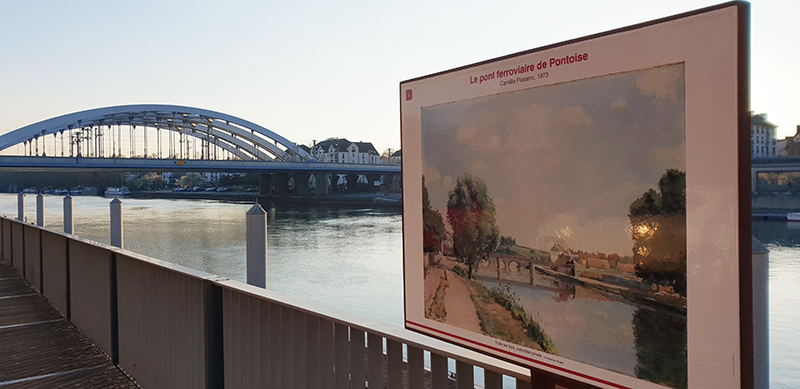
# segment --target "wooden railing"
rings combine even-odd
[[[267,290],[113,247],[0,216],[0,256],[8,262],[107,354],[113,362],[145,388],[201,387],[258,388],[422,388],[429,385],[436,389],[455,384],[459,388],[475,388],[475,371],[482,371],[483,381],[476,384],[488,388],[503,388],[503,375],[515,378],[517,388],[531,388],[529,370],[398,327],[307,302]],[[448,359],[455,360],[455,375],[448,367]]]

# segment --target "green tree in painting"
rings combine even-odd
[[[672,286],[676,292],[686,297],[686,223],[685,172],[670,168],[660,179],[658,185],[659,190],[650,189],[630,205],[629,218],[632,226],[633,250],[636,274],[648,282]]]
[[[678,389],[687,388],[687,335],[686,317],[656,310],[641,308],[637,308],[634,313],[633,322],[634,345],[637,357],[637,364],[635,368],[636,377]]]
[[[467,173],[458,177],[455,187],[449,193],[447,207],[447,217],[453,231],[453,242],[454,254],[459,261],[467,265],[468,269],[467,279],[471,277],[477,265],[486,257],[497,249],[499,241],[499,230],[496,224],[496,215],[494,203],[487,193],[487,187],[481,179]]]
[[[442,217],[438,210],[433,209],[430,204],[428,191],[425,183],[425,179],[423,175],[422,184],[423,210],[423,252],[440,252],[441,242],[445,239],[446,233]]]

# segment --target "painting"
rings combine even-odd
[[[684,63],[676,63],[421,107],[423,289],[425,318],[526,348],[673,388],[687,388],[686,92]]]

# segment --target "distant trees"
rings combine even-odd
[[[509,236],[508,237],[504,236],[500,236],[499,245],[502,246],[506,246],[511,247],[516,246],[516,241],[513,237]]]
[[[431,207],[427,188],[425,184],[425,179],[423,175],[422,183],[423,209],[423,252],[439,252],[442,242],[446,236],[446,232],[441,214],[436,210]]]
[[[137,190],[157,190],[165,188],[168,182],[160,175],[156,173],[150,173],[144,175],[133,181],[133,188]]]
[[[254,174],[238,173],[233,175],[225,175],[220,178],[220,186],[224,186],[229,187],[233,186],[252,187],[256,187],[260,186],[261,179],[260,174]]]
[[[179,180],[179,184],[182,186],[192,188],[190,187],[200,186],[204,181],[203,176],[198,173],[194,172],[190,172],[183,176]]]
[[[631,203],[629,217],[632,228],[633,251],[636,274],[649,282],[673,286],[675,291],[686,296],[686,189],[685,172],[670,168],[660,179],[658,185],[659,190],[650,189]]]
[[[473,272],[480,261],[496,250],[499,242],[499,230],[496,224],[496,214],[493,200],[487,195],[487,187],[481,179],[467,173],[458,177],[455,187],[448,194],[447,213],[448,221],[453,231],[453,247],[455,256],[468,267],[468,278],[471,278]]]

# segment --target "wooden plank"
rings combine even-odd
[[[320,320],[318,317],[307,315],[306,320],[306,348],[307,370],[307,387],[311,389],[317,389],[321,387],[321,366],[320,362],[321,358],[320,339]]]
[[[403,368],[404,366],[402,356],[402,343],[387,339],[387,389],[403,389]]]
[[[383,350],[383,338],[378,335],[367,333],[368,349],[368,388],[384,388],[384,374],[383,361],[384,357]]]
[[[503,389],[503,381],[502,374],[488,370],[484,370],[484,385],[485,389]]]
[[[261,377],[261,363],[260,358],[262,354],[261,350],[260,327],[259,321],[260,317],[259,309],[260,305],[259,299],[249,296],[245,299],[246,304],[243,308],[248,311],[241,319],[246,320],[242,325],[245,336],[249,336],[247,343],[248,352],[244,356],[247,360],[241,362],[246,368],[244,372],[248,378],[245,382],[247,382],[249,388],[260,388],[262,380]]]
[[[439,355],[435,353],[431,352],[431,361],[432,389],[447,389],[448,385],[449,372],[448,371],[448,364],[447,357]]]
[[[474,369],[473,365],[459,361],[456,361],[456,369],[457,389],[474,389]]]
[[[366,360],[365,349],[365,332],[351,327],[350,330],[350,358],[351,388],[354,389],[366,389],[366,368],[365,364]]]
[[[321,388],[326,389],[331,389],[335,388],[335,359],[334,336],[334,324],[328,320],[322,319],[320,321],[320,359],[321,381]]]
[[[280,305],[271,303],[270,308],[270,373],[269,388],[279,388],[282,381],[282,375],[283,345],[281,341],[281,319],[282,309]]]
[[[64,319],[62,315],[52,307],[48,301],[40,295],[34,291],[35,294],[27,295],[11,296],[0,299],[0,314],[0,327],[15,326],[31,323],[59,320]]]
[[[294,352],[297,350],[293,350],[294,345],[293,338],[293,321],[292,323],[293,312],[291,308],[282,305],[281,310],[281,337],[282,365],[283,373],[281,379],[281,388],[295,388],[294,380],[295,373],[293,364],[294,362]]]
[[[350,361],[349,352],[350,348],[349,341],[349,328],[345,325],[337,323],[335,325],[335,348],[336,354],[335,359],[336,389],[350,389],[350,380],[349,376],[350,372]]]
[[[308,376],[307,351],[306,314],[300,311],[293,311],[293,344],[294,364],[293,368],[294,372],[294,388],[307,388]]]
[[[422,388],[424,384],[424,375],[425,371],[424,366],[424,353],[422,349],[411,346],[407,346],[408,374],[408,389],[417,388]]]
[[[128,378],[117,369],[94,343],[69,322],[43,297],[39,294],[5,262],[0,262],[0,273],[4,276],[0,283],[0,289],[3,293],[0,299],[0,337],[2,341],[0,351],[0,386],[17,387],[101,387],[132,388],[136,387]]]
[[[272,377],[270,368],[271,364],[271,337],[270,324],[271,304],[263,300],[257,300],[259,305],[257,325],[257,329],[259,336],[258,348],[259,356],[259,363],[256,368],[259,370],[259,379],[256,383],[258,388],[269,388]]]

